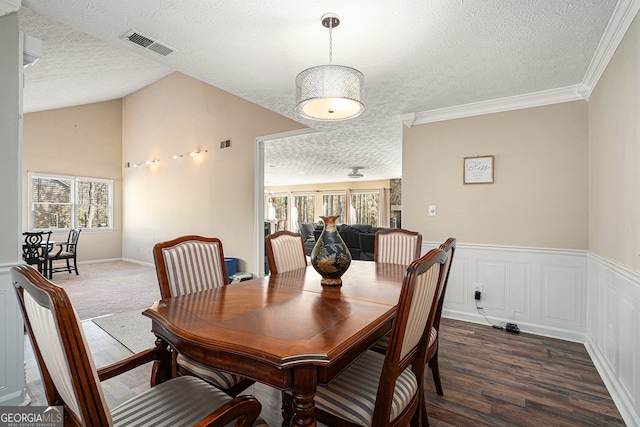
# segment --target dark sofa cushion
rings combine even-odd
[[[339,233],[348,232],[358,232],[358,230],[350,225],[346,224],[341,224],[338,228]]]
[[[375,238],[375,234],[371,233],[358,233],[361,253],[360,251],[360,260],[374,260]]]
[[[355,224],[350,226],[355,229],[360,233],[370,233],[372,228],[373,227],[369,224]]]
[[[315,229],[315,224],[311,223],[304,223],[300,225],[300,232],[303,236],[303,240],[307,241],[308,240],[315,240],[313,235],[314,227]]]

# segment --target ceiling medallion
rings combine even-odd
[[[361,100],[364,82],[364,75],[359,71],[350,67],[332,64],[332,30],[340,24],[339,16],[333,12],[322,15],[321,22],[324,27],[329,28],[329,64],[309,68],[299,73],[296,79],[296,111],[302,117],[313,120],[330,121],[336,121],[354,118],[362,114],[365,108]]]

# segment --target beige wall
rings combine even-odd
[[[589,250],[609,260],[640,272],[640,134],[638,126],[640,119],[640,24],[636,17],[592,94],[589,103],[590,159],[590,193]]]
[[[256,137],[303,128],[300,124],[221,90],[179,73],[175,73],[123,99],[123,161],[133,163],[160,158],[160,163],[149,167],[123,169],[123,199],[124,213],[123,258],[153,263],[151,251],[155,243],[191,233],[218,237],[223,241],[225,256],[240,258],[240,271],[257,271],[253,263],[254,238],[254,146]],[[210,150],[198,157],[173,160],[173,155],[200,149]],[[228,139],[232,140],[231,148],[219,149],[219,142]]]
[[[403,227],[420,231],[426,241],[442,242],[449,236],[456,236],[461,243],[469,243],[552,248],[587,249],[588,207],[588,140],[587,103],[582,101],[573,102],[420,125],[404,129],[403,142]],[[495,184],[462,185],[463,158],[477,155],[495,155]],[[427,217],[427,205],[437,205],[437,217]]]
[[[122,161],[122,140],[121,136],[122,120],[122,104],[120,100],[111,101],[25,114],[24,119],[23,176],[23,194],[22,219],[24,231],[28,226],[28,172],[35,172],[108,179],[114,180],[113,205],[113,231],[99,231],[83,230],[79,241],[78,252],[78,261],[121,258],[122,236],[122,183],[121,179]],[[66,240],[67,233],[52,235],[53,240]]]

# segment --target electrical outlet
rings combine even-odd
[[[481,298],[481,297],[483,286],[482,284],[475,283],[473,284],[474,298],[476,300],[480,300]]]

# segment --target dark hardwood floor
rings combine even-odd
[[[618,426],[624,423],[590,358],[584,346],[580,344],[523,333],[516,335],[487,326],[446,319],[442,319],[442,325],[439,354],[441,375],[445,395],[441,397],[435,393],[430,371],[425,374],[426,397],[431,426],[606,426]]]
[[[443,426],[620,426],[624,423],[587,353],[583,345],[524,333],[513,335],[486,325],[443,319],[440,343],[440,362],[444,396],[437,396],[429,369],[426,373],[425,384],[430,425],[434,427]],[[151,366],[145,365],[125,375],[104,382],[103,386],[109,406],[113,407],[148,387]],[[90,321],[84,321],[85,331],[97,366],[105,365],[131,354],[128,350]],[[280,426],[280,392],[259,384],[248,389],[247,393],[256,395],[263,405],[262,416],[272,426]],[[33,355],[28,344],[25,351],[28,387],[33,406],[46,404]]]

